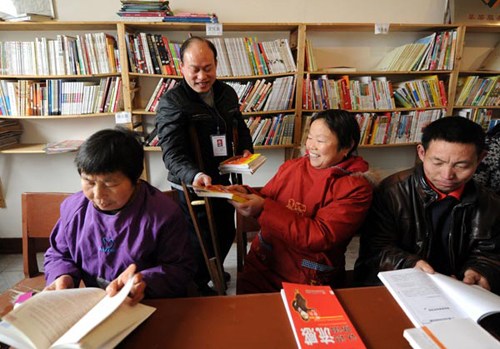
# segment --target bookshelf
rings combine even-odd
[[[0,83],[2,94],[3,119],[16,119],[20,121],[24,130],[19,144],[0,150],[0,154],[43,154],[46,143],[68,139],[84,139],[99,129],[114,127],[114,112],[121,109],[121,95],[120,90],[121,76],[116,59],[110,59],[106,44],[106,35],[117,37],[117,25],[113,22],[62,22],[28,23],[0,23],[2,42],[1,50],[3,59],[0,63]],[[83,58],[82,51],[87,49],[92,50],[93,58]],[[119,51],[112,50],[113,55]]]
[[[480,110],[487,110],[492,118],[499,118],[500,107],[485,105],[460,106],[455,103],[459,86],[464,77],[475,76],[486,78],[497,76],[499,71],[479,71],[479,66],[490,50],[498,44],[499,25],[390,24],[388,33],[384,35],[374,35],[375,24],[369,23],[223,23],[223,39],[252,38],[259,42],[287,39],[296,69],[283,72],[260,72],[221,74],[219,80],[242,85],[254,84],[263,79],[268,83],[287,78],[293,79],[292,92],[288,107],[248,109],[242,113],[246,119],[271,119],[280,114],[292,116],[293,133],[290,142],[285,144],[265,144],[256,146],[257,150],[284,150],[285,158],[297,156],[303,137],[303,123],[306,117],[323,108],[305,104],[304,87],[312,81],[322,79],[337,81],[346,75],[350,81],[367,79],[391,81],[394,91],[396,84],[422,80],[431,75],[443,82],[447,105],[413,106],[392,105],[355,108],[356,113],[377,116],[421,113],[442,110],[442,115],[452,115],[469,108],[473,114]],[[142,33],[164,36],[172,43],[181,43],[190,35],[206,36],[205,24],[126,22],[63,22],[21,23],[0,23],[1,41],[33,41],[38,37],[55,38],[59,35],[73,36],[103,32],[115,36],[117,45],[116,58],[126,68],[130,60],[128,36]],[[146,108],[161,79],[175,82],[182,78],[178,72],[148,71],[122,69],[116,72],[60,75],[2,74],[0,80],[12,82],[23,80],[43,81],[49,79],[76,82],[98,82],[104,79],[121,79],[120,109],[131,114],[131,120],[125,125],[147,135],[154,127],[154,111]],[[28,115],[4,116],[0,118],[16,118],[23,124],[24,132],[19,145],[0,150],[0,154],[11,156],[18,154],[43,154],[44,143],[66,139],[81,139],[100,129],[115,126],[114,112],[93,112],[85,114],[52,115],[36,116]],[[383,71],[376,69],[382,58],[397,47],[413,43],[431,34],[456,30],[454,64],[450,68],[421,71],[409,70],[393,70]],[[378,159],[394,153],[398,154],[395,160],[404,167],[414,160],[414,140],[397,143],[390,142],[380,144],[376,142],[361,144],[360,148]],[[147,152],[146,172],[152,172],[151,163],[158,162],[159,147],[144,147]],[[311,70],[306,66],[307,54],[306,40],[310,41],[317,65],[317,69]],[[332,67],[348,67],[345,71],[341,69],[323,70]]]
[[[457,62],[457,83],[453,100],[453,113],[462,115],[471,119],[479,123],[487,130],[490,120],[496,120],[500,119],[500,102],[498,102],[500,70],[486,70],[482,69],[482,64],[494,48],[500,46],[500,25],[488,24],[471,24],[464,27],[463,44],[461,47],[461,58]],[[461,84],[469,81],[475,81],[468,90]],[[493,95],[495,95],[497,102],[492,105]],[[485,95],[492,98],[479,98]]]

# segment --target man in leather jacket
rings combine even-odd
[[[234,155],[250,155],[253,151],[251,136],[240,111],[236,92],[228,85],[216,79],[217,53],[213,44],[208,40],[198,37],[192,37],[185,41],[180,50],[181,61],[180,66],[184,79],[175,87],[164,94],[159,102],[156,118],[156,125],[165,165],[168,171],[168,180],[175,189],[182,190],[181,183],[203,186],[214,184],[230,185],[229,175],[220,175],[218,169],[219,163]],[[223,262],[235,238],[234,215],[234,208],[224,200],[214,200],[212,204]],[[207,290],[206,285],[210,278],[185,202],[181,205],[191,225],[192,244],[198,257],[198,272],[195,279],[201,291]],[[209,237],[206,213],[200,211],[199,216],[205,236]],[[185,199],[181,191],[181,202]]]
[[[448,275],[452,275],[468,284],[476,284],[500,295],[500,197],[474,181],[472,176],[486,153],[484,132],[478,124],[461,117],[445,117],[434,122],[425,128],[422,138],[422,143],[417,146],[417,152],[422,163],[411,169],[394,174],[383,180],[375,192],[372,206],[361,236],[359,257],[355,267],[355,277],[358,284],[379,284],[376,274],[380,271],[415,267],[431,273],[435,271]]]

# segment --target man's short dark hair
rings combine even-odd
[[[328,109],[314,114],[311,120],[311,123],[319,119],[324,119],[328,126],[331,132],[335,133],[339,141],[338,150],[345,148],[351,148],[347,156],[349,156],[356,151],[360,140],[360,131],[359,126],[353,114],[347,111],[338,109]]]
[[[184,54],[185,52],[193,42],[199,42],[207,44],[207,45],[213,53],[214,57],[214,60],[217,61],[217,51],[214,45],[210,40],[197,36],[193,36],[184,41],[180,49],[180,56],[181,62],[184,62]]]
[[[452,116],[448,117],[444,117],[433,122],[424,129],[421,142],[426,151],[431,141],[436,140],[441,140],[452,143],[473,144],[476,146],[476,152],[479,157],[486,148],[485,141],[485,133],[480,125],[466,118],[458,116]]]
[[[93,175],[110,173],[120,171],[135,184],[140,177],[143,170],[144,152],[143,147],[136,134],[132,131],[118,126],[116,129],[105,129],[97,132],[92,135],[82,144],[76,156],[75,161],[79,174],[84,173]]]

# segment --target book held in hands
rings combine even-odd
[[[121,290],[113,297],[107,296],[105,291],[99,288],[77,288],[53,291],[43,291],[30,298],[3,317],[0,323],[0,342],[19,349],[75,348],[102,349],[115,347],[131,332],[154,312],[155,308],[141,304],[131,306],[124,302],[133,285],[132,277]]]
[[[468,285],[461,281],[439,273],[430,274],[415,268],[380,272],[378,276],[416,328],[404,330],[404,336],[414,348],[447,348],[460,349],[470,348],[479,349],[500,348],[500,297],[476,285]],[[475,343],[472,347],[467,344]]]
[[[195,193],[200,197],[204,197],[219,198],[232,200],[238,202],[244,202],[248,200],[241,196],[239,192],[230,190],[226,187],[222,185],[210,185],[208,186],[192,186]]]
[[[234,156],[220,163],[219,170],[221,174],[227,173],[231,173],[252,174],[259,168],[264,164],[267,159],[264,155],[258,153],[245,157],[240,155],[238,156]]]
[[[309,348],[356,349],[366,348],[360,337],[337,298],[332,289],[328,286],[316,286],[282,282],[281,296],[299,349]]]

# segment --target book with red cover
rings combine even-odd
[[[308,348],[356,349],[366,349],[359,335],[338,300],[332,289],[328,286],[316,286],[283,282],[282,287],[281,294],[294,334],[299,349]]]

